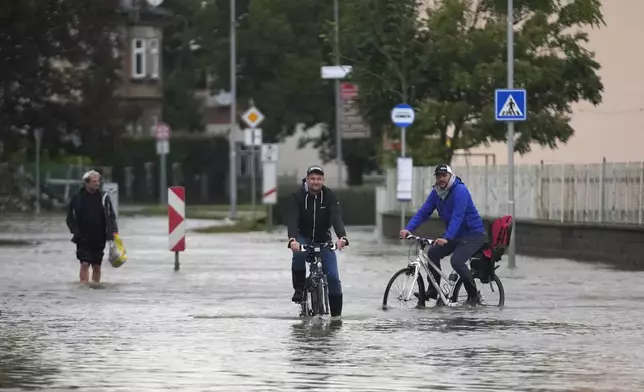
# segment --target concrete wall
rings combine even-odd
[[[621,269],[636,270],[644,270],[644,227],[628,225],[565,223],[545,221],[516,220],[516,248],[517,254],[548,258],[564,258],[582,261],[596,261],[611,264]],[[382,213],[382,235],[386,238],[398,238],[400,227],[400,213],[394,212]],[[444,230],[443,224],[437,219],[430,219],[417,230],[417,234],[432,238],[440,235]],[[489,226],[489,219],[485,219],[485,224]]]

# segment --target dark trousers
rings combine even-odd
[[[451,254],[452,255],[450,260],[452,268],[456,271],[462,280],[469,297],[476,297],[477,293],[477,288],[470,271],[466,264],[469,258],[473,256],[476,251],[479,250],[485,241],[485,234],[477,234],[450,241],[443,245],[435,245],[429,248],[428,253],[429,259],[437,265],[441,269],[440,263],[441,259]],[[435,288],[430,284],[427,292],[434,299],[437,295]],[[432,270],[432,274],[437,282],[440,283],[441,275],[437,272]]]

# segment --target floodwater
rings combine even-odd
[[[166,218],[121,218],[120,226],[131,259],[118,270],[104,262],[103,284],[95,289],[77,284],[78,264],[62,216],[43,216],[37,220],[18,217],[0,220],[0,239],[31,240],[36,244],[0,246],[0,390],[149,391],[559,391],[644,391],[643,273],[615,271],[603,265],[518,257],[516,270],[508,270],[506,260],[497,271],[506,288],[506,307],[466,309],[453,308],[395,311],[381,311],[382,294],[389,277],[407,262],[408,246],[374,241],[373,229],[348,228],[353,246],[338,255],[345,299],[342,323],[299,320],[297,306],[291,303],[290,255],[284,243],[285,233],[219,234],[188,234],[187,251],[181,254],[181,271],[173,271],[174,257],[168,250]],[[204,221],[189,221],[189,227],[211,223]]]

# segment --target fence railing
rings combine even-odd
[[[47,192],[67,201],[71,196],[82,184],[81,178],[83,173],[91,168],[101,172],[103,182],[115,182],[119,184],[119,200],[124,203],[155,203],[159,201],[159,171],[157,162],[148,162],[139,166],[106,167],[100,166],[89,166],[66,164],[41,164],[41,185]],[[229,184],[227,172],[215,167],[204,168],[198,172],[189,171],[180,162],[168,163],[168,186],[177,185],[185,186],[188,200],[193,203],[228,203],[228,190]],[[250,204],[252,199],[250,175],[238,176],[238,204]],[[299,180],[293,176],[278,176],[278,188],[285,185],[296,187]],[[260,170],[256,179],[256,202],[261,204],[262,196],[262,179]],[[26,164],[23,169],[30,177],[35,178],[35,164]]]
[[[583,222],[637,224],[643,224],[644,162],[617,163],[605,162],[596,164],[561,164],[515,165],[514,175],[515,189],[515,210],[517,219],[555,220],[562,222]],[[499,216],[508,213],[508,165],[497,165],[495,166],[475,166],[453,167],[455,172],[467,186],[480,213],[489,217]],[[434,182],[433,167],[414,167],[412,200],[407,207],[416,212],[424,202]],[[396,170],[390,168],[387,172],[387,186],[386,209],[391,211],[401,209],[396,197]]]

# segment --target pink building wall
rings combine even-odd
[[[542,160],[546,163],[587,163],[600,162],[604,156],[608,162],[644,161],[644,54],[642,43],[644,39],[644,24],[641,19],[644,14],[644,0],[604,0],[602,11],[607,25],[599,29],[589,30],[590,41],[585,47],[595,52],[597,60],[601,65],[600,75],[604,84],[603,103],[596,107],[584,102],[575,105],[571,123],[576,132],[566,145],[562,145],[556,150],[544,149],[538,146],[533,146],[533,151],[522,157],[515,153],[515,164],[538,163]],[[506,164],[508,156],[507,144],[496,144],[488,148],[482,147],[470,151],[496,153],[497,164]],[[479,165],[484,163],[483,158],[471,158],[470,164]],[[466,164],[463,158],[455,158],[453,164],[458,165]]]

